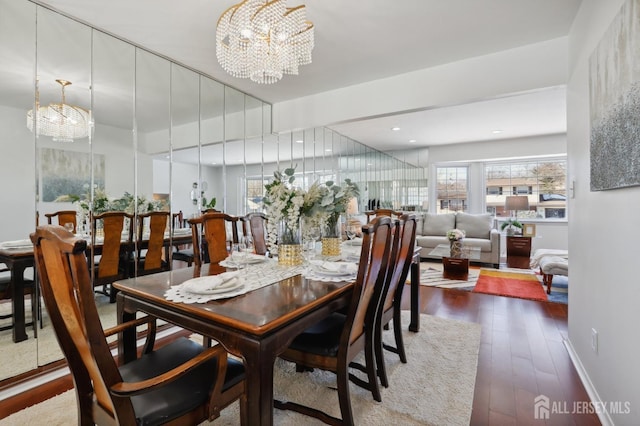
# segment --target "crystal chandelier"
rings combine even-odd
[[[85,138],[89,135],[90,125],[90,112],[78,106],[70,105],[65,103],[65,87],[72,84],[71,82],[59,79],[55,81],[61,85],[62,94],[60,103],[52,103],[47,106],[40,106],[39,101],[39,94],[36,98],[36,115],[34,120],[33,110],[27,111],[27,126],[30,131],[34,131],[34,122],[37,135],[51,136],[55,142],[71,142],[75,139]]]
[[[223,69],[236,78],[249,78],[255,82],[265,84],[275,83],[286,74],[298,75],[298,66],[311,63],[311,52],[314,46],[314,27],[312,22],[306,20],[305,5],[290,8],[286,8],[286,0],[245,0],[226,10],[218,20],[216,35],[216,52],[218,60]]]

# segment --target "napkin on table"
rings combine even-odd
[[[189,280],[182,284],[182,288],[188,292],[200,294],[213,294],[221,292],[226,288],[233,288],[238,285],[240,271],[233,271],[231,272],[226,272],[221,274],[196,278]]]

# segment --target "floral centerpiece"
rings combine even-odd
[[[270,183],[265,185],[266,192],[263,200],[268,218],[267,225],[267,242],[272,253],[282,251],[283,246],[301,246],[301,217],[308,215],[319,198],[320,192],[316,183],[307,191],[294,186],[295,176],[295,168],[288,168],[281,172],[277,170],[274,174],[274,180]],[[296,252],[293,264],[302,263],[301,250],[299,256]],[[281,260],[283,253],[279,253],[279,261]],[[294,251],[298,252],[298,247],[294,247]]]
[[[341,235],[340,218],[346,211],[350,200],[359,195],[359,189],[357,185],[349,179],[345,179],[343,184],[339,185],[332,181],[328,181],[320,187],[320,200],[315,210],[322,232],[323,255],[338,255],[340,252],[340,239]]]
[[[462,253],[462,241],[466,235],[464,230],[456,229],[451,230],[447,231],[447,237],[450,242],[450,256],[456,258],[461,257]]]

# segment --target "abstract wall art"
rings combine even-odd
[[[593,192],[640,185],[640,0],[626,0],[589,59],[590,77],[590,125],[591,129],[590,142],[590,187]]]

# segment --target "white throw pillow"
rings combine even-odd
[[[428,236],[442,236],[446,235],[447,231],[455,227],[455,213],[441,214],[426,213],[424,218],[423,235]]]
[[[460,212],[456,214],[456,228],[465,231],[465,236],[469,238],[476,238],[489,239],[492,226],[492,218],[491,214],[469,214]]]

